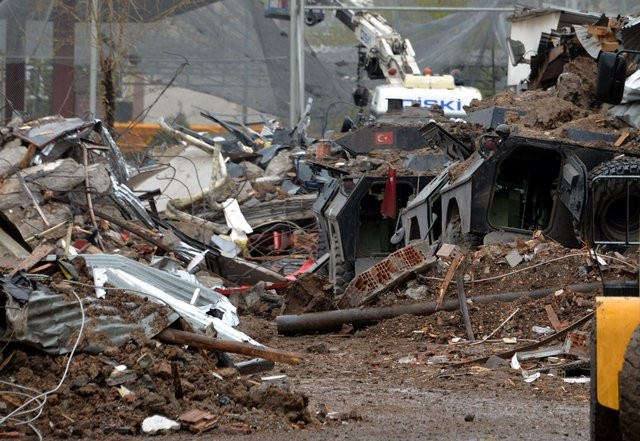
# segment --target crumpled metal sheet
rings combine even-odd
[[[620,29],[621,38],[624,49],[631,50],[640,50],[640,17],[630,20],[630,21]]]
[[[109,160],[112,171],[120,184],[126,184],[130,178],[131,174],[121,151],[118,147],[104,124],[99,120],[94,120],[93,122],[96,129],[100,130],[103,141],[106,143],[110,150]]]
[[[257,341],[243,333],[232,328],[239,323],[236,309],[226,297],[202,285],[187,281],[166,272],[131,260],[119,255],[109,254],[101,254],[91,255],[80,255],[93,270],[95,284],[102,287],[107,281],[110,285],[136,293],[144,294],[168,305],[195,328],[201,330],[210,326],[216,330],[219,338],[260,345]]]
[[[588,32],[587,26],[578,25],[574,25],[575,34],[577,38],[580,42],[582,46],[585,50],[592,58],[597,59],[600,52],[601,48],[594,36]]]
[[[626,78],[623,96],[622,103],[627,103],[640,101],[640,70],[635,72]]]
[[[141,281],[149,284],[179,300],[188,303],[190,302],[196,289],[200,289],[200,294],[194,305],[200,307],[210,306],[220,311],[223,321],[232,326],[239,324],[235,306],[224,296],[202,285],[184,280],[165,271],[160,270],[116,254],[79,254],[92,269],[121,270]],[[136,286],[127,286],[123,284],[117,288],[136,290]]]
[[[113,198],[123,210],[127,211],[131,217],[136,218],[143,222],[148,228],[155,228],[156,225],[138,197],[126,185],[119,183],[114,175],[110,175],[111,181],[112,179]]]
[[[87,121],[79,118],[64,118],[58,116],[44,118],[30,122],[13,130],[14,135],[23,140],[38,147],[44,155],[49,156],[56,147],[54,143],[58,141],[81,142],[81,137],[86,135],[93,130],[98,134],[102,141],[109,149],[110,153],[108,157],[112,172],[119,183],[124,184],[130,179],[131,173],[126,163],[125,158],[102,121],[97,119]],[[67,149],[70,144],[60,146],[63,151]],[[60,153],[54,155],[54,159],[58,157]]]
[[[52,142],[65,137],[70,134],[90,128],[95,125],[95,121],[86,121],[79,118],[71,118],[67,119],[58,117],[52,118],[44,118],[40,120],[34,121],[29,125],[18,128],[14,130],[14,134],[18,137],[41,148]]]
[[[64,354],[71,351],[76,341],[82,322],[81,308],[73,296],[35,290],[30,293],[30,297],[27,303],[20,303],[10,296],[5,296],[6,304],[4,309],[6,321],[0,340],[17,342],[31,346],[50,354]],[[84,337],[79,347],[82,352],[100,353],[108,346],[121,346],[131,339],[132,335],[144,335],[151,338],[163,330],[180,316],[167,308],[156,308],[150,313],[141,309],[145,306],[132,303],[128,311],[131,315],[128,319],[119,315],[120,311],[97,298],[87,297],[82,299],[85,315]],[[135,321],[130,317],[136,317]]]
[[[626,79],[622,103],[611,107],[608,111],[608,113],[624,121],[631,126],[636,128],[640,128],[640,71],[636,71]]]
[[[28,301],[33,288],[30,281],[21,275],[19,274],[12,277],[5,275],[0,278],[0,292],[3,292],[9,295],[19,302],[24,302]]]
[[[640,128],[640,101],[636,101],[630,103],[622,104],[614,106],[609,109],[608,113],[619,118],[624,121],[631,126],[636,128]]]

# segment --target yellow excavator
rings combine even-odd
[[[638,280],[625,282],[603,282],[603,296],[596,297],[596,308],[591,340],[591,370],[590,421],[592,441],[640,440],[640,270]],[[598,76],[596,88],[596,98],[604,102],[617,104],[622,101],[627,73],[627,64],[623,52],[640,53],[635,51],[621,51],[617,53],[601,52],[598,61]],[[590,182],[590,192],[613,185],[627,187],[626,204],[618,208],[622,225],[626,225],[626,230],[631,231],[640,221],[638,213],[640,201],[632,196],[640,185],[640,170],[628,170],[625,176],[600,176]],[[638,246],[638,238],[627,237],[619,243],[601,241],[596,233],[592,237],[593,245],[616,246]],[[590,207],[592,212],[596,211],[595,207]],[[593,219],[593,226],[598,219]]]

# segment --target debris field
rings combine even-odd
[[[595,246],[574,220],[561,228],[572,236],[569,242],[552,228],[499,228],[468,241],[443,229],[436,238],[431,228],[415,238],[407,227],[391,248],[385,235],[399,232],[402,218],[440,176],[454,183],[472,174],[478,160],[496,154],[485,150],[487,138],[503,142],[498,125],[508,125],[510,135],[632,159],[640,156],[640,130],[595,99],[596,61],[585,52],[567,61],[552,86],[516,93],[506,91],[470,105],[467,120],[449,120],[435,110],[406,108],[330,138],[312,138],[301,126],[294,130],[266,123],[261,133],[228,125],[229,137],[216,140],[173,123],[160,121],[165,141],[148,146],[143,155],[124,154],[103,121],[54,116],[33,120],[14,120],[0,129],[0,306],[0,380],[0,438],[35,439],[137,439],[150,434],[165,440],[231,436],[238,439],[313,439],[400,436],[404,424],[411,435],[447,433],[450,439],[584,439],[587,433],[585,411],[589,398],[589,339],[591,320],[604,281],[624,285],[638,279],[637,247]],[[535,409],[513,423],[523,437],[493,427],[502,399]],[[363,195],[357,218],[343,217],[319,205],[353,201],[366,178],[375,182]],[[426,429],[412,412],[430,405],[451,408],[450,414]],[[537,438],[525,431],[535,412],[562,415]],[[372,145],[370,135],[384,129],[406,144],[384,149]],[[357,242],[352,274],[344,280],[348,236]],[[387,185],[392,176],[400,182],[417,182],[411,196]],[[367,230],[363,213],[373,207],[374,216],[393,212]],[[500,124],[482,122],[502,108]],[[390,424],[391,413],[397,413],[400,424]],[[340,187],[324,199],[331,184]]]

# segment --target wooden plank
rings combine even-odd
[[[614,143],[614,147],[620,147],[626,140],[629,137],[630,133],[629,131],[624,131]]]
[[[439,290],[438,297],[436,303],[438,309],[442,302],[449,285],[452,280],[456,270],[464,258],[463,254],[459,252],[456,252],[451,263],[444,280]]]
[[[303,358],[301,354],[245,343],[218,339],[199,334],[167,328],[156,336],[163,341],[174,344],[187,345],[222,352],[228,352],[251,356],[259,357],[277,362],[282,362],[290,364],[298,364]]]
[[[39,262],[53,251],[54,247],[53,245],[46,244],[42,244],[34,249],[30,256],[25,259],[18,265],[8,274],[13,277],[17,272],[29,269]]]
[[[591,312],[570,325],[561,331],[557,332],[546,338],[537,342],[533,343],[517,348],[500,353],[492,354],[496,356],[505,359],[512,357],[515,353],[532,350],[545,345],[557,339],[565,337],[570,331],[579,327],[586,323],[593,318],[595,312]],[[452,367],[459,367],[471,364],[483,363],[487,361],[490,356],[484,356],[482,357],[456,363],[449,365]]]
[[[560,322],[560,321],[555,311],[551,305],[545,305],[545,310],[552,326],[556,332],[560,331],[568,326],[568,322]]]

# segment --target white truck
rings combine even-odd
[[[466,117],[464,109],[474,99],[483,99],[478,88],[457,85],[453,75],[433,75],[420,71],[415,58],[415,53],[409,40],[402,38],[400,34],[393,29],[382,16],[368,12],[343,9],[336,11],[336,17],[352,30],[361,44],[363,49],[359,57],[359,69],[363,68],[370,79],[386,79],[389,84],[379,86],[375,88],[371,102],[370,111],[376,115],[384,113],[388,110],[389,99],[402,100],[402,106],[413,106],[430,107],[436,104],[440,106],[447,117]],[[357,105],[363,104],[366,100],[353,94]],[[359,85],[357,93],[362,94],[363,88]]]

